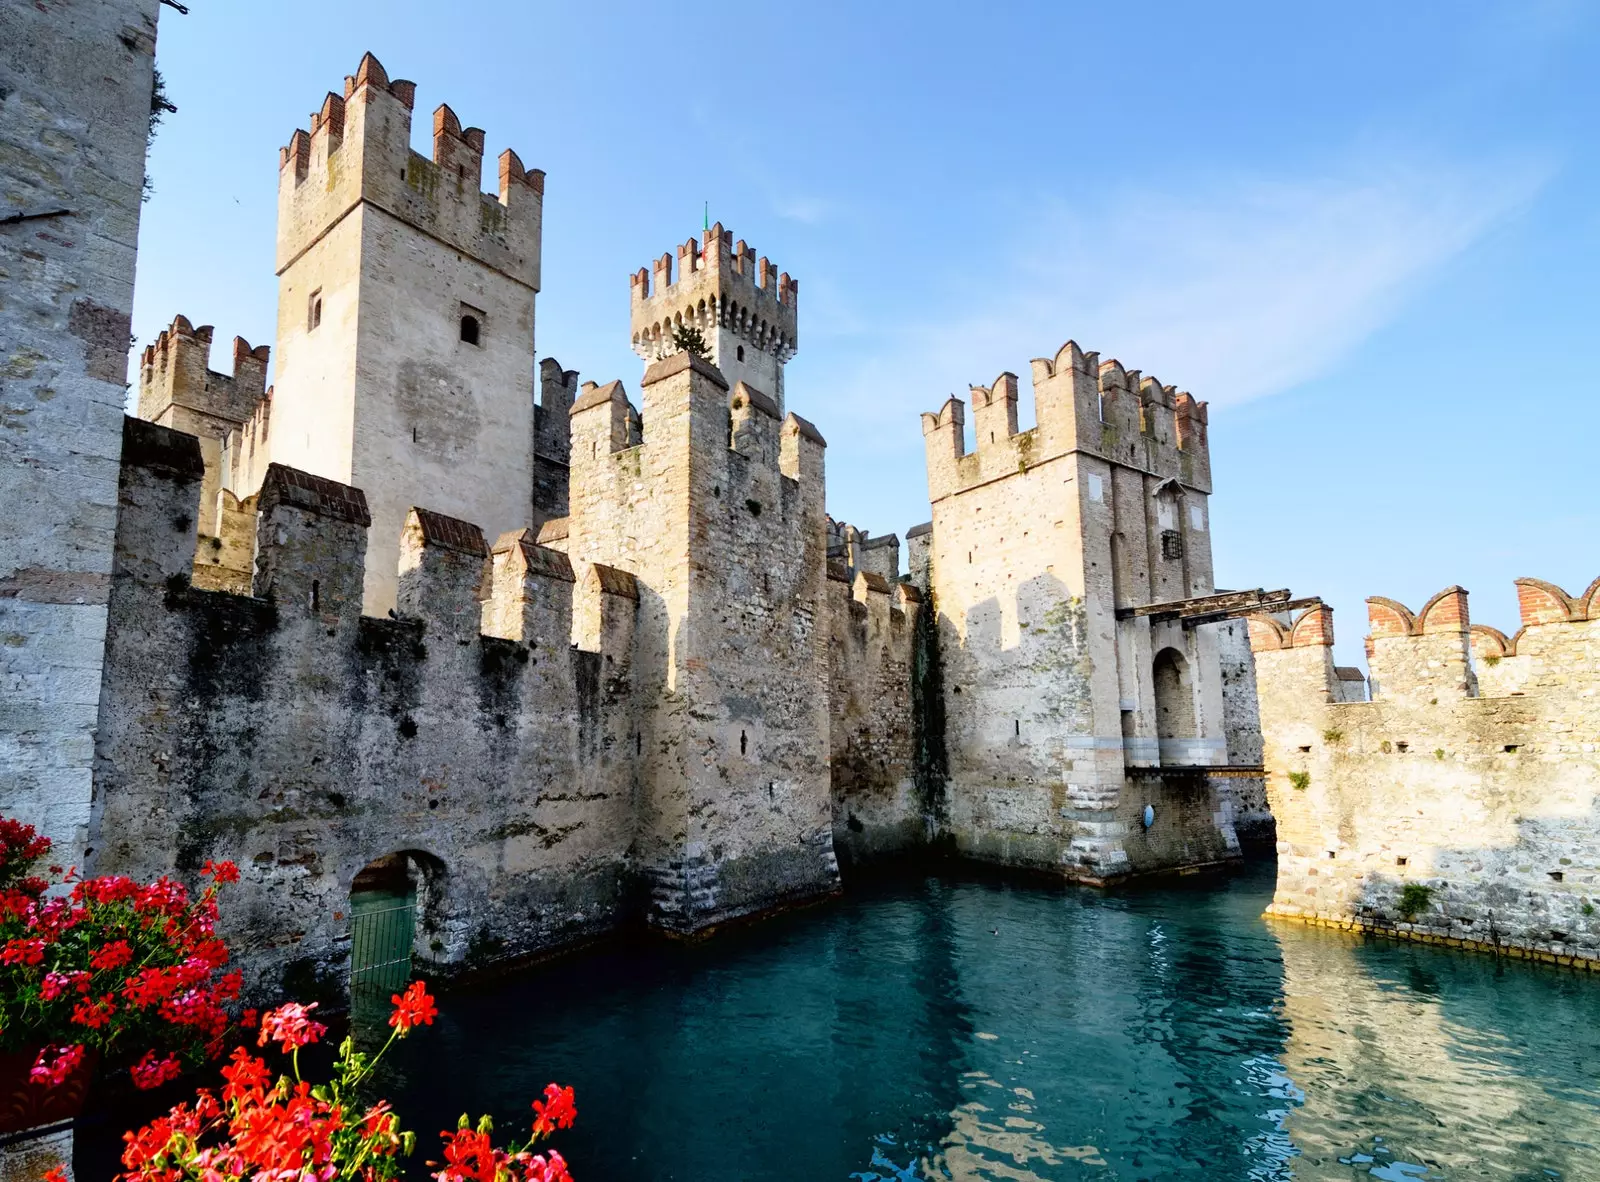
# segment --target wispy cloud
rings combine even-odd
[[[772,198],[772,209],[779,217],[811,226],[818,225],[836,216],[840,210],[840,204],[828,198],[795,194],[782,195]]]
[[[1551,174],[1547,164],[1518,161],[1469,170],[1376,161],[1369,155],[1349,167],[1299,179],[1236,175],[1183,189],[1115,187],[1096,200],[1042,199],[1017,212],[1012,233],[984,257],[971,236],[964,251],[950,258],[965,274],[943,278],[951,294],[922,319],[863,328],[879,339],[834,375],[835,400],[850,406],[856,417],[904,423],[907,411],[932,408],[945,394],[1009,368],[1026,376],[1028,358],[1050,354],[1067,338],[1223,406],[1280,392],[1323,373],[1399,313],[1410,295],[1497,224],[1529,202]]]

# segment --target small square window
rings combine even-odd
[[[1183,555],[1183,539],[1181,533],[1175,530],[1165,530],[1160,533],[1162,558],[1168,560],[1182,559]]]
[[[321,288],[311,292],[308,302],[308,316],[307,323],[308,331],[312,331],[319,327],[322,319],[323,304]]]

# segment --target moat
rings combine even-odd
[[[420,1139],[416,1176],[435,1132],[464,1112],[491,1111],[503,1133],[526,1125],[528,1100],[551,1078],[576,1085],[580,1120],[558,1140],[582,1182],[616,1179],[1152,1179],[1595,1179],[1600,1166],[1600,982],[1570,972],[1263,921],[1273,877],[1268,863],[1231,879],[1109,892],[917,875],[855,888],[846,898],[696,944],[590,952],[507,981],[445,995],[439,1024],[399,1048],[384,1088]]]

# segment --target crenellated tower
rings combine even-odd
[[[676,280],[671,252],[664,253],[650,268],[642,268],[631,277],[631,339],[634,352],[648,363],[675,353],[674,332],[683,325],[700,329],[708,347],[708,358],[732,383],[743,382],[772,399],[780,413],[785,409],[784,365],[797,350],[797,283],[741,239],[737,243],[719,222],[706,231],[704,247],[693,237],[677,248]]]
[[[205,469],[195,529],[198,536],[196,578],[205,586],[208,579],[226,577],[214,567],[227,565],[232,576],[240,563],[223,552],[236,531],[229,515],[237,506],[227,474],[229,441],[248,423],[264,413],[269,396],[265,381],[271,350],[236,336],[232,343],[232,375],[219,372],[208,367],[214,332],[212,325],[194,326],[188,318],[178,314],[141,355],[138,415],[141,419],[198,436]]]
[[[278,367],[272,410],[270,460],[364,488],[374,521],[366,585],[366,609],[380,614],[395,605],[397,543],[409,507],[419,503],[482,525],[491,535],[528,525],[535,471],[534,338],[535,297],[539,289],[544,176],[508,149],[499,156],[497,193],[480,192],[485,133],[463,124],[446,104],[434,110],[431,157],[410,149],[415,84],[391,78],[370,53],[280,152],[277,272],[279,279]]]
[[[637,411],[619,382],[584,384],[570,412],[571,516],[559,527],[585,596],[605,583],[589,576],[601,566],[634,575],[639,605],[632,668],[640,793],[636,856],[649,885],[651,923],[689,932],[792,898],[837,889],[829,793],[827,519],[824,504],[824,441],[814,427],[744,381],[731,382],[706,359],[681,351],[648,366]]]
[[[1204,402],[1067,342],[1054,356],[1031,363],[1038,424],[1023,431],[1018,422],[1019,378],[1008,372],[969,393],[975,450],[966,449],[967,407],[955,397],[923,417],[932,527],[913,531],[914,568],[924,570],[938,614],[953,826],[958,845],[981,858],[1033,865],[1095,880],[1227,857],[1238,849],[1231,825],[1204,773],[1188,770],[1227,763],[1217,639],[1208,631],[1151,607],[1207,597],[1214,593],[1207,503],[1211,485]]]

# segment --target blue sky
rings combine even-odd
[[[788,402],[828,437],[829,511],[879,534],[928,519],[919,412],[1026,363],[1071,339],[1211,402],[1215,565],[1220,586],[1288,586],[1334,603],[1341,661],[1359,659],[1366,595],[1387,594],[1414,607],[1451,582],[1471,589],[1474,620],[1515,630],[1514,576],[1539,575],[1578,593],[1600,572],[1595,341],[1600,308],[1599,6],[1575,0],[1456,3],[993,4],[589,5],[401,0],[278,0],[272,5],[192,0],[188,17],[163,8],[158,59],[175,104],[152,148],[134,315],[141,346],[179,312],[217,327],[219,367],[233,334],[270,344],[275,324],[274,231],[278,148],[369,50],[418,88],[414,140],[423,151],[438,102],[487,132],[489,160],[507,145],[548,174],[537,350],[599,382],[620,376],[635,395],[642,366],[628,349],[628,274],[700,229],[702,207],[800,280],[800,352],[788,367]]]

